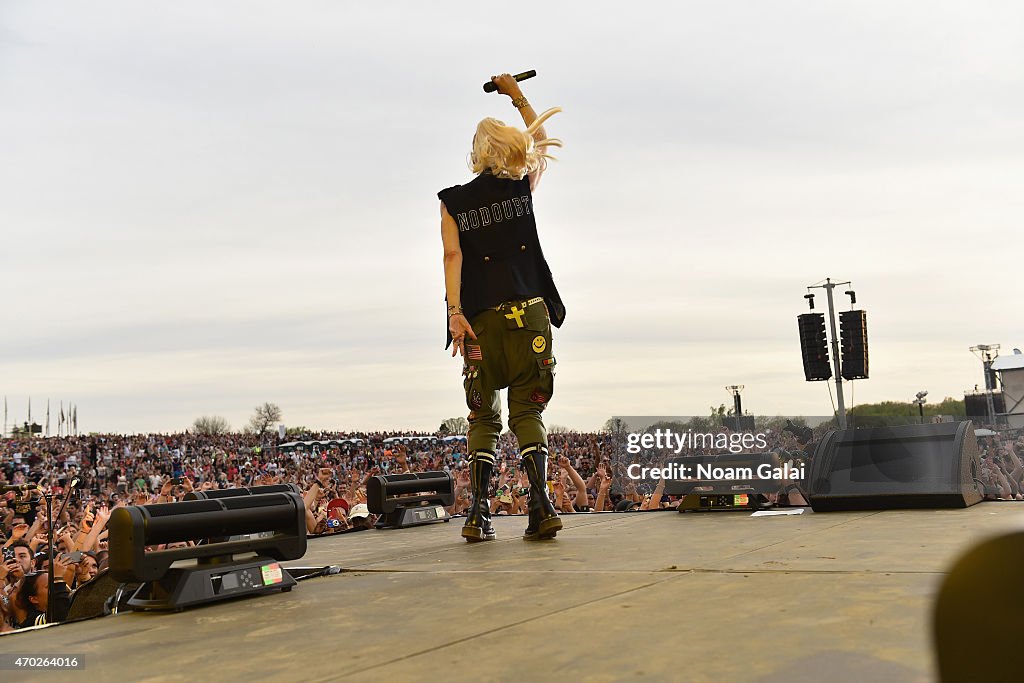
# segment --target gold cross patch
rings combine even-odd
[[[524,326],[522,319],[524,314],[524,310],[517,307],[518,306],[512,305],[511,312],[505,315],[506,318],[512,320],[514,319],[516,323],[518,328],[523,328]]]

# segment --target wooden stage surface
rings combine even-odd
[[[930,630],[932,600],[945,571],[964,549],[990,534],[1024,525],[1024,504],[989,502],[961,510],[824,513],[754,518],[743,512],[697,513],[655,512],[565,516],[566,527],[554,542],[528,543],[520,539],[525,517],[496,518],[497,541],[470,545],[459,538],[460,521],[402,530],[372,531],[311,540],[305,558],[285,565],[341,565],[343,573],[303,581],[291,592],[221,603],[170,614],[130,613],[0,637],[0,653],[85,655],[85,672],[18,674],[11,681],[55,680],[194,681],[207,679],[226,681],[616,681],[629,680],[774,682],[927,681],[935,679]]]

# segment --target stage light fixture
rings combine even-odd
[[[128,602],[131,608],[145,610],[179,610],[192,605],[248,595],[290,590],[296,583],[279,562],[301,558],[306,552],[305,506],[301,497],[292,491],[253,495],[242,494],[214,499],[197,499],[174,503],[114,508],[109,521],[109,565],[114,578],[122,582],[143,584]],[[197,545],[162,549],[157,546],[200,540],[207,541]],[[222,540],[233,536],[244,536],[239,540]],[[195,561],[185,566],[177,565],[183,561]]]
[[[389,475],[378,475],[370,478],[367,483],[367,506],[371,513],[381,515],[377,523],[377,528],[400,528],[449,521],[450,517],[444,507],[455,504],[454,483],[450,474],[443,471]]]
[[[778,472],[785,466],[778,454],[773,452],[759,453],[728,453],[713,455],[682,455],[667,459],[666,466],[686,477],[666,477],[664,493],[683,497],[677,509],[681,512],[740,509],[757,510],[772,507],[766,496],[778,492],[783,486],[780,479],[760,475]]]
[[[221,489],[216,489],[192,491],[185,495],[184,500],[208,500],[284,492],[292,492],[302,496],[302,490],[295,484],[274,484],[244,488],[244,487]]]

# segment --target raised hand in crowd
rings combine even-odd
[[[172,479],[167,479],[162,484],[157,496],[157,502],[160,503],[174,502],[173,490],[174,486]],[[136,494],[136,500],[140,497]],[[137,501],[136,504],[140,504]]]
[[[317,480],[322,487],[326,487],[332,480],[334,476],[333,468],[328,467],[322,467],[318,469]]]
[[[67,555],[55,554],[53,562],[54,581],[62,581],[70,586],[73,581],[76,568]]]
[[[45,547],[48,542],[48,533],[45,531],[38,531],[35,535],[29,542],[29,544],[33,553],[37,552],[41,547]]]
[[[93,504],[89,503],[86,507],[82,523],[82,531],[88,532],[90,529],[95,519],[93,508]]]
[[[54,537],[58,539],[59,544],[63,547],[65,552],[73,552],[75,547],[75,535],[72,534],[69,527],[64,527],[59,534]]]
[[[571,481],[575,489],[575,497],[566,507],[575,509],[576,508],[583,509],[587,504],[587,486],[583,479],[566,456],[559,456],[558,461],[558,466],[568,477]]]
[[[95,514],[95,522],[90,529],[88,534],[76,541],[73,550],[94,551],[98,548],[98,541],[99,537],[103,532],[110,517],[110,509],[105,505],[100,507]]]
[[[25,523],[20,523],[12,527],[10,536],[7,545],[14,541],[23,539],[29,530],[29,525]]]
[[[661,500],[664,493],[665,484],[665,480],[661,479],[655,488],[654,492],[648,497],[646,499],[639,509],[644,510],[650,510],[659,509],[661,506]]]
[[[554,495],[553,505],[559,510],[563,509],[566,490],[565,476],[563,473],[563,476],[554,482],[552,486]]]
[[[605,511],[608,503],[609,495],[612,483],[612,477],[605,473],[599,481],[598,497],[595,506],[595,510],[599,512]]]

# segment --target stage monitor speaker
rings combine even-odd
[[[980,480],[980,462],[978,446],[971,421],[962,422],[828,431],[816,447],[808,475],[808,500],[814,511],[864,510],[966,507],[982,501],[983,489]]]

